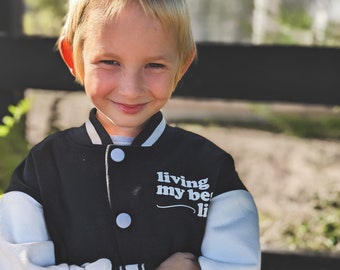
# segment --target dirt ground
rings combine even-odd
[[[302,139],[259,130],[230,127],[204,126],[189,124],[181,124],[182,127],[203,135],[231,154],[235,160],[237,171],[254,197],[260,213],[261,219],[260,227],[261,231],[261,242],[263,250],[285,250],[290,249],[289,244],[282,237],[283,232],[291,224],[299,224],[318,214],[315,208],[315,197],[326,198],[335,192],[340,192],[340,142],[311,139]],[[26,95],[32,99],[33,105],[27,119],[28,129],[27,135],[31,144],[37,143],[48,133],[51,124],[56,128],[62,129],[79,125],[86,120],[91,105],[85,96],[81,93],[77,93],[37,91],[28,91]],[[251,119],[255,121],[260,121],[257,116],[253,114],[248,104],[239,102],[224,102],[218,101],[210,102],[174,99],[164,110],[165,117],[171,121],[179,121],[185,119],[201,120],[206,119],[234,120]],[[301,107],[289,105],[273,105],[274,109],[301,112]],[[326,113],[326,108],[316,106],[302,109],[304,113],[309,110],[313,113]]]
[[[288,243],[283,242],[282,234],[290,225],[299,224],[317,214],[315,207],[315,196],[326,198],[330,193],[336,190],[340,191],[340,142],[329,142],[317,140],[305,140],[262,131],[234,128],[220,128],[216,127],[204,128],[200,126],[189,126],[187,128],[205,136],[210,139],[233,155],[236,163],[236,167],[241,177],[253,195],[263,218],[261,220],[261,240],[263,249],[278,250],[289,249]]]

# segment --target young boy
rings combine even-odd
[[[67,20],[58,43],[61,55],[77,81],[83,85],[94,106],[88,121],[81,127],[67,130],[50,136],[31,150],[28,156],[14,172],[9,188],[2,198],[0,205],[0,268],[5,270],[68,269],[76,270],[143,269],[175,270],[196,269],[212,270],[227,269],[260,269],[260,249],[257,211],[253,200],[236,173],[232,157],[209,141],[197,135],[167,125],[160,111],[170,97],[177,84],[195,58],[196,50],[192,36],[188,11],[184,0],[71,0]]]

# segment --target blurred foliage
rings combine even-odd
[[[24,133],[25,125],[23,119],[21,121],[15,124],[11,130],[8,136],[4,137],[0,137],[0,195],[7,188],[11,175],[13,171],[20,163],[24,158],[28,152],[28,145],[25,139]]]
[[[0,125],[0,190],[0,194],[5,190],[8,185],[11,175],[16,166],[23,160],[28,151],[28,145],[25,138],[25,121],[24,116],[30,107],[30,103],[27,99],[23,99],[15,106],[11,104],[8,108],[10,115],[4,117],[3,120],[4,125]]]
[[[25,138],[25,128],[24,117],[19,122],[15,123],[9,132],[8,136],[4,137],[0,137],[0,195],[7,188],[11,175],[13,171],[20,163],[28,153],[28,144]]]
[[[330,46],[340,46],[340,24],[338,23],[330,22],[328,25],[326,33],[326,36],[325,45]]]
[[[8,110],[11,115],[4,116],[2,120],[4,122],[3,123],[0,127],[0,137],[6,137],[15,124],[20,121],[22,117],[26,114],[30,107],[30,101],[26,99],[22,99],[16,106],[12,105],[8,106]]]
[[[282,44],[313,45],[313,36],[312,32],[313,24],[313,15],[310,10],[311,7],[315,1],[300,0],[296,1],[283,0],[280,5],[280,12],[276,15],[271,13],[274,24],[278,23],[278,26],[274,26],[275,31],[267,32],[263,42],[265,44]],[[23,0],[25,4],[25,10],[23,26],[25,34],[32,35],[57,36],[62,25],[64,16],[66,13],[68,0]],[[254,7],[253,1],[246,0],[242,0],[241,8],[247,11],[242,18],[238,34],[234,36],[239,38],[233,42],[242,42],[242,40],[250,40],[249,36],[245,37],[244,35],[252,35],[251,27],[252,7]],[[325,40],[319,45],[332,46],[340,46],[340,25],[339,21],[329,20],[325,35]],[[224,23],[217,20],[213,20],[216,27]],[[219,15],[224,10],[219,10],[217,15],[220,16],[223,20],[223,16]],[[225,12],[233,13],[238,13],[239,10]],[[198,2],[202,5],[210,0]],[[216,4],[219,5],[219,1],[216,0]],[[227,25],[223,27],[231,27]],[[199,15],[204,17],[204,14]]]
[[[297,28],[305,30],[310,30],[312,27],[313,23],[313,19],[309,13],[305,10],[304,6],[298,4],[298,2],[293,5],[286,5],[282,6],[281,10],[280,19],[281,24],[288,26],[292,28]]]
[[[57,0],[59,1],[51,0],[24,0],[25,6],[25,12],[23,22],[24,33],[28,35],[34,35],[55,36],[59,34],[67,8],[67,0]]]

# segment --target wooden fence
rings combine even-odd
[[[199,59],[190,69],[180,84],[174,95],[199,98],[214,98],[256,101],[274,101],[310,104],[340,105],[340,49],[334,48],[316,48],[273,46],[253,46],[200,43],[198,47]],[[54,48],[56,40],[52,38],[24,37],[0,37],[0,109],[5,113],[7,104],[16,102],[26,88],[39,88],[49,90],[68,90],[72,91],[81,90],[80,86],[76,84]],[[262,270],[299,270],[303,269],[314,270],[340,270],[340,257],[335,257],[297,254],[293,253],[289,254],[263,252]]]
[[[198,47],[199,56],[197,62],[191,67],[176,91],[175,95],[203,98],[216,98],[261,101],[277,101],[315,104],[340,105],[340,49],[336,48],[271,46],[255,46],[200,43]],[[0,93],[13,89],[37,88],[48,89],[79,90],[79,85],[75,84],[72,77],[63,63],[58,54],[54,49],[55,39],[51,38],[23,37],[0,37],[0,74],[1,78],[0,87]]]

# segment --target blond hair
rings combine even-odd
[[[84,66],[82,54],[84,43],[89,32],[89,18],[92,10],[96,10],[100,12],[101,16],[101,20],[107,21],[112,20],[114,16],[118,16],[129,1],[136,1],[143,9],[146,15],[158,19],[161,23],[164,29],[174,29],[177,34],[178,39],[179,59],[179,65],[176,80],[176,84],[180,78],[180,70],[191,57],[193,53],[196,55],[196,48],[192,33],[189,12],[185,0],[69,0],[69,9],[67,14],[65,23],[62,29],[58,45],[64,37],[71,46],[73,51],[74,71],[77,81],[83,85],[84,73]]]

